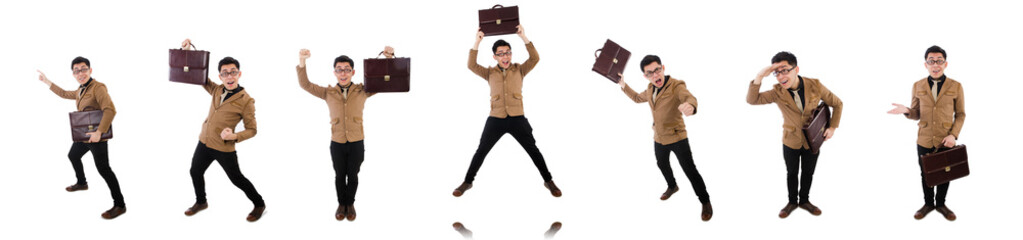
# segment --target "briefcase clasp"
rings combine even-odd
[[[385,83],[386,81],[390,81],[390,75],[385,75],[384,78]]]
[[[90,132],[94,131],[94,127],[93,125],[89,125],[88,128],[88,129]]]
[[[945,168],[945,172],[950,172],[951,171],[951,167],[950,166],[946,166]]]
[[[184,66],[183,69],[183,71],[187,73],[188,71],[189,73],[189,67],[188,66]]]
[[[618,60],[616,57],[615,60],[614,58],[612,62],[615,64],[619,63],[618,62]]]
[[[496,21],[496,25],[500,25],[501,23],[501,19],[497,19]]]

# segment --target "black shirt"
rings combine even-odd
[[[939,94],[941,89],[943,85],[943,84],[946,79],[946,77],[947,76],[943,75],[937,79],[935,79],[930,76],[926,77],[928,78],[928,81],[929,87],[933,88],[935,83],[939,84],[937,86],[938,92]]]
[[[244,89],[243,87],[239,85],[236,89],[232,90],[228,90],[225,86],[224,90],[227,94],[223,99],[224,102],[236,93],[241,91]]]

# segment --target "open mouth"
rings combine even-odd
[[[783,85],[786,86],[788,85],[786,84],[790,81],[787,80],[785,80],[779,83]]]
[[[233,86],[236,82],[237,81],[229,81],[224,84],[228,85]]]
[[[510,61],[502,61],[501,64],[505,66],[510,65]]]
[[[659,86],[662,85],[663,80],[659,80],[661,79],[655,81],[655,85]]]

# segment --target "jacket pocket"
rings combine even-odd
[[[928,124],[927,123],[926,121],[919,121],[918,124],[919,128],[926,128]]]

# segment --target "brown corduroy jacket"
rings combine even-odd
[[[957,140],[966,118],[965,107],[965,100],[962,85],[957,81],[946,77],[945,81],[942,85],[937,100],[934,99],[927,77],[914,83],[910,111],[906,116],[910,119],[919,120],[918,125],[919,126],[917,144],[926,148],[932,148],[936,146],[940,146],[943,139],[952,134]]]
[[[694,108],[694,114],[696,113],[697,105],[697,100],[688,90],[684,81],[665,76],[666,80],[661,91],[657,94],[656,99],[652,99],[655,87],[652,83],[648,85],[647,89],[641,93],[637,93],[627,85],[622,90],[630,99],[637,103],[649,102],[654,122],[653,126],[655,142],[664,145],[672,144],[687,138],[687,133],[681,113],[678,108],[682,103],[689,102]]]
[[[538,54],[532,42],[526,44],[526,48],[529,54],[529,58],[521,64],[517,63],[512,63],[508,69],[502,69],[498,66],[488,67],[484,67],[476,63],[478,50],[470,50],[468,61],[468,68],[477,75],[485,79],[489,82],[491,99],[491,109],[490,116],[500,118],[505,118],[509,116],[520,116],[524,115],[522,96],[522,87],[523,77],[535,67],[539,60]]]
[[[747,98],[747,102],[752,105],[759,105],[771,103],[776,103],[780,110],[783,116],[783,144],[788,147],[794,149],[809,149],[802,131],[802,127],[811,117],[812,112],[818,105],[821,100],[832,108],[830,128],[838,128],[842,114],[843,104],[841,100],[816,79],[812,78],[807,78],[799,76],[804,88],[803,111],[799,110],[788,90],[783,88],[780,84],[775,84],[771,90],[757,93],[762,85],[751,83],[748,90]]]
[[[208,79],[203,87],[211,96],[211,103],[207,119],[203,124],[200,136],[200,141],[208,147],[221,152],[234,152],[236,143],[244,141],[255,136],[257,131],[257,125],[255,115],[254,99],[249,95],[245,89],[234,94],[220,103],[221,94],[225,88],[223,85],[214,83]],[[237,140],[225,140],[221,138],[220,134],[224,128],[230,128],[237,136]],[[244,126],[245,130],[240,132],[235,131],[235,128],[240,121],[244,121]]]
[[[96,131],[102,133],[109,129],[116,114],[116,110],[110,97],[106,85],[94,79],[90,79],[84,91],[77,89],[68,91],[62,89],[55,84],[50,84],[50,90],[58,96],[65,99],[72,99],[76,100],[77,111],[88,111],[99,110],[103,111],[103,117]],[[100,141],[106,141],[109,139],[104,139]]]
[[[332,141],[340,143],[354,142],[364,140],[363,125],[363,117],[364,103],[368,97],[375,95],[375,93],[369,93],[364,90],[364,85],[351,83],[347,94],[347,98],[344,97],[342,89],[336,85],[325,87],[315,85],[310,82],[307,75],[306,68],[302,67],[296,67],[298,76],[299,84],[304,90],[317,97],[326,101],[329,111],[331,122]]]

